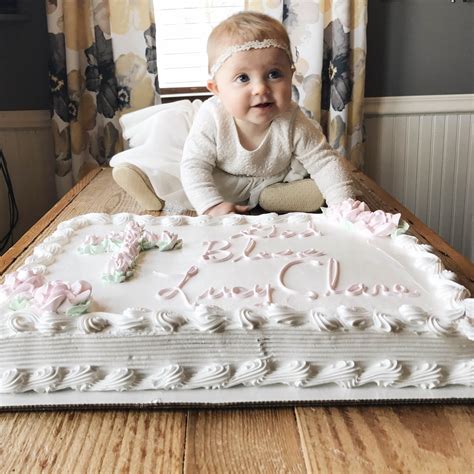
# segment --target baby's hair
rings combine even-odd
[[[267,15],[261,13],[250,11],[244,11],[233,15],[218,24],[212,31],[208,39],[207,45],[208,61],[208,68],[209,72],[222,51],[227,47],[251,41],[262,41],[266,39],[274,39],[279,41],[291,51],[289,37],[287,32],[283,25],[277,20]]]

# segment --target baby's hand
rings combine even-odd
[[[241,214],[249,212],[249,207],[228,202],[223,202],[210,208],[204,212],[205,215],[214,216],[219,216],[234,213]]]

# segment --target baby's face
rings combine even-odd
[[[215,80],[208,82],[208,87],[214,94],[218,95],[224,107],[234,118],[237,124],[252,125],[259,129],[267,128],[272,120],[280,114],[288,110],[291,100],[291,85],[293,72],[288,57],[284,51],[278,48],[271,47],[269,48],[244,51],[233,54],[222,66],[217,72]]]

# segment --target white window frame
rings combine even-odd
[[[210,95],[206,87],[207,75],[207,55],[206,50],[207,38],[213,27],[225,18],[245,8],[245,0],[153,0],[155,13],[157,64],[161,95],[162,99],[183,97],[191,95],[197,97]],[[199,79],[195,81],[185,79],[180,81],[179,75],[185,73],[187,68],[190,74],[198,75]],[[179,55],[193,63],[190,67],[179,66]],[[166,50],[174,49],[171,53]]]

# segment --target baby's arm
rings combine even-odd
[[[215,185],[213,177],[213,171],[216,165],[216,151],[215,142],[213,135],[214,120],[210,113],[204,110],[204,104],[196,117],[184,146],[183,155],[180,168],[181,178],[183,188],[190,202],[199,214],[204,214],[225,201]]]
[[[294,133],[293,138],[295,158],[301,162],[317,185],[325,198],[328,205],[336,204],[348,198],[355,196],[355,191],[352,180],[350,170],[345,159],[329,145],[321,129],[317,123],[309,119],[299,110],[296,114],[294,126]]]

